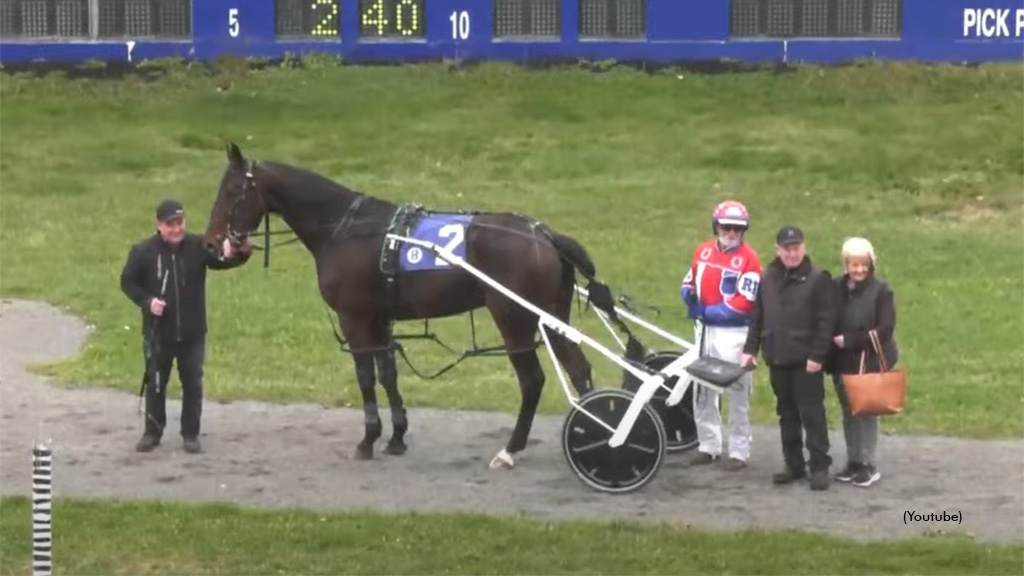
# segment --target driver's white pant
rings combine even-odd
[[[752,392],[752,373],[747,373],[725,390],[729,400],[728,420],[729,438],[729,456],[744,461],[749,460],[752,440],[749,421],[750,399]],[[723,451],[722,423],[720,409],[720,394],[703,386],[696,385],[692,393],[694,417],[699,444],[698,450],[719,457]],[[702,354],[733,362],[739,363],[748,330],[746,327],[721,327],[707,326]],[[695,330],[695,341],[701,346],[701,329],[699,323]]]

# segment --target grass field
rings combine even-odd
[[[235,139],[251,156],[300,164],[375,195],[442,208],[496,209],[529,213],[584,242],[608,282],[663,310],[656,323],[685,336],[691,333],[677,291],[691,247],[709,234],[708,214],[716,202],[731,196],[746,202],[755,217],[749,240],[768,261],[775,229],[793,222],[807,230],[812,257],[836,271],[842,238],[858,233],[875,241],[883,275],[896,288],[902,363],[912,371],[907,413],[884,421],[886,431],[990,437],[1021,434],[1024,229],[1024,82],[1019,65],[960,67],[894,65],[715,75],[668,69],[651,75],[614,66],[602,74],[571,68],[529,71],[498,64],[455,70],[439,64],[403,67],[339,67],[324,59],[308,59],[303,70],[280,64],[253,71],[233,60],[207,67],[158,62],[158,79],[91,80],[4,72],[0,82],[0,191],[0,294],[65,304],[96,327],[82,356],[44,368],[69,385],[103,385],[136,391],[141,364],[138,311],[119,292],[118,276],[130,243],[150,233],[154,204],[167,195],[185,200],[193,231],[202,231],[224,164],[223,143]],[[793,532],[714,533],[667,526],[546,522],[466,516],[260,512],[232,507],[58,500],[55,515],[57,573],[637,573],[836,573],[1020,574],[1024,548],[984,546],[946,537],[870,545]],[[316,289],[312,260],[297,244],[273,251],[269,272],[258,263],[209,277],[210,342],[206,369],[207,397],[359,404],[350,360],[338,353]],[[437,381],[420,381],[399,366],[408,405],[514,410],[520,400],[510,366],[501,358],[470,361]],[[22,498],[0,499],[0,572],[28,573],[30,503]],[[424,370],[437,369],[451,357],[427,343],[412,343],[409,356]],[[466,317],[431,323],[450,346],[469,344]],[[753,418],[773,422],[772,396],[760,371]],[[566,405],[551,370],[541,409],[563,413]],[[615,387],[620,377],[610,364],[591,353],[601,384]],[[479,314],[478,333],[486,344],[498,342],[488,315]],[[574,318],[590,334],[606,335],[592,313]],[[835,396],[829,392],[830,420],[837,423]]]
[[[258,511],[229,505],[184,506],[164,503],[109,503],[59,500],[55,502],[54,541],[56,574],[564,574],[916,574],[1020,574],[1024,553],[1022,546],[981,546],[959,538],[940,536],[888,543],[865,544],[796,532],[767,533],[753,530],[736,533],[703,532],[672,525],[642,525],[624,521],[555,523],[512,518],[460,515],[281,512]],[[0,570],[5,574],[30,573],[31,501],[19,497],[0,500],[4,521],[0,527]]]
[[[159,79],[97,80],[5,73],[1,83],[3,134],[0,294],[65,304],[96,327],[81,356],[47,369],[64,382],[137,390],[141,360],[138,312],[119,291],[118,276],[130,244],[151,232],[154,205],[166,195],[185,201],[192,231],[202,231],[225,163],[224,142],[236,140],[252,157],[298,163],[374,195],[441,208],[497,209],[528,213],[583,241],[609,284],[663,310],[655,323],[687,337],[693,332],[677,293],[691,247],[710,234],[709,214],[715,203],[730,196],[746,202],[754,217],[748,241],[770,261],[773,233],[782,224],[797,223],[808,233],[811,258],[837,271],[839,244],[849,235],[867,235],[879,250],[881,273],[896,289],[902,364],[911,371],[907,413],[884,422],[886,432],[938,433],[982,437],[1024,433],[1021,384],[1024,289],[1022,230],[1024,83],[1019,64],[976,67],[885,65],[714,75],[668,70],[653,74],[613,67],[603,75],[572,68],[529,71],[496,63],[459,71],[437,64],[402,67],[343,67],[311,58],[303,71],[281,64],[254,71],[229,60],[211,68],[168,63]],[[260,268],[260,252],[245,269],[211,274],[208,299],[211,328],[207,358],[207,396],[214,399],[248,398],[359,405],[350,358],[339,354],[319,299],[311,258],[297,243],[272,252],[270,271]],[[400,385],[409,405],[515,410],[520,394],[506,359],[471,360],[437,381],[420,381],[400,364]],[[423,370],[435,370],[451,359],[450,354],[430,343],[410,343],[410,358]],[[459,348],[469,343],[468,319],[460,317],[431,323],[447,343]],[[759,370],[753,419],[773,422],[773,396]],[[566,403],[550,369],[541,410],[562,413]],[[612,365],[591,352],[601,386],[617,386],[620,376]],[[575,314],[575,323],[614,346],[593,314]],[[478,333],[485,344],[498,343],[490,317],[477,315]],[[829,392],[830,420],[837,423],[837,403]]]

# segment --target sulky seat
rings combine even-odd
[[[702,356],[687,366],[686,371],[697,380],[701,380],[720,388],[727,388],[744,375],[745,369],[737,363],[727,361],[709,356]]]

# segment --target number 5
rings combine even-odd
[[[240,26],[238,18],[238,8],[230,8],[229,11],[229,35],[232,37],[237,37],[240,31]]]

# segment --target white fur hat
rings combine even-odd
[[[867,239],[859,237],[853,237],[848,239],[842,244],[841,255],[844,260],[851,257],[868,257],[873,265],[876,264],[876,257],[874,249],[871,243]]]

